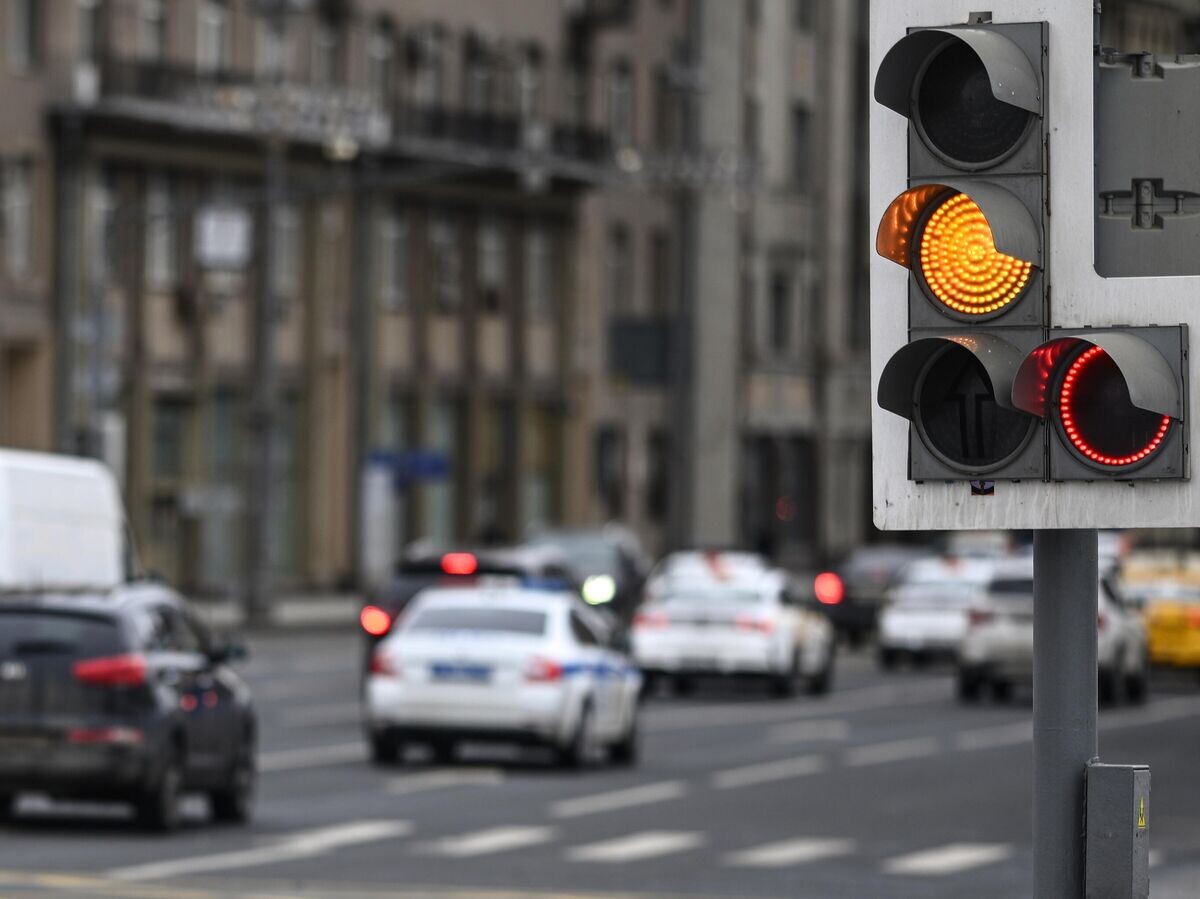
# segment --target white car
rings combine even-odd
[[[776,695],[792,695],[803,682],[811,693],[820,694],[831,689],[836,639],[828,617],[812,608],[783,571],[743,569],[725,577],[675,576],[657,583],[648,600],[634,617],[632,638],[634,658],[649,680],[668,677],[679,692],[689,690],[694,676],[752,676],[768,678]]]
[[[887,669],[893,668],[906,657],[919,664],[938,657],[953,658],[966,631],[968,609],[990,578],[995,561],[976,558],[944,557],[916,561],[907,568],[899,581],[889,592],[878,624],[878,649],[880,664]]]
[[[1028,561],[1023,564],[999,567],[987,588],[969,610],[969,626],[962,643],[958,669],[958,696],[964,702],[977,702],[986,689],[997,700],[1008,700],[1016,686],[1032,685],[1034,641],[1033,565]],[[1113,704],[1124,694],[1131,702],[1142,702],[1146,698],[1149,671],[1147,637],[1141,618],[1121,594],[1112,577],[1099,577],[1098,616],[1098,693],[1101,704]]]
[[[374,648],[364,690],[365,725],[373,760],[381,764],[398,762],[408,742],[429,744],[439,762],[453,758],[459,742],[508,742],[552,747],[560,765],[582,767],[603,746],[617,764],[636,762],[638,699],[642,677],[625,654],[610,646],[607,624],[583,604],[577,595],[504,585],[454,589],[430,589],[418,594],[398,627]]]

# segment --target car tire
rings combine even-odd
[[[827,660],[821,671],[810,677],[807,686],[807,691],[810,695],[817,696],[826,695],[831,691],[834,676],[836,653],[836,643],[830,646]]]
[[[691,696],[695,691],[695,682],[691,677],[677,676],[672,681],[672,689],[674,694],[678,696]]]
[[[957,678],[957,696],[960,702],[968,704],[974,704],[980,701],[985,683],[984,678],[977,672],[960,668]]]
[[[377,765],[395,765],[400,762],[402,755],[402,745],[395,735],[387,731],[371,732],[369,739],[369,744],[371,761]]]
[[[178,829],[180,821],[180,806],[183,778],[181,753],[173,752],[166,761],[155,783],[139,796],[135,804],[136,819],[141,826],[147,830],[159,833],[169,833]]]
[[[14,794],[0,794],[0,822],[10,821],[14,816],[17,803],[17,796]]]
[[[773,676],[770,682],[771,693],[774,697],[782,699],[790,698],[796,696],[801,669],[799,653],[794,651],[788,671],[780,675]]]
[[[1138,671],[1126,674],[1124,685],[1125,694],[1130,703],[1138,705],[1144,704],[1148,698],[1149,676],[1145,662]]]
[[[213,817],[216,821],[234,824],[244,824],[249,822],[253,813],[256,779],[254,743],[248,739],[229,773],[229,787],[210,792],[210,805]]]
[[[439,739],[431,742],[429,745],[432,760],[436,765],[443,766],[453,765],[457,759],[457,745],[453,740],[443,739]]]
[[[1108,668],[1101,668],[1098,675],[1097,692],[1099,706],[1112,706],[1117,704],[1119,698],[1118,693],[1119,684],[1121,679],[1117,672]]]
[[[1007,680],[993,680],[990,685],[991,699],[998,704],[1006,704],[1012,701],[1014,690],[1014,686],[1012,682]]]
[[[590,760],[592,731],[592,709],[590,703],[585,703],[571,738],[567,744],[558,747],[556,753],[556,760],[559,767],[571,770],[582,770]]]
[[[899,667],[900,660],[900,654],[898,650],[887,648],[880,648],[878,656],[880,665],[884,670],[891,671]]]
[[[611,745],[609,752],[610,761],[614,764],[621,767],[631,767],[637,763],[639,755],[639,737],[638,716],[636,710],[631,713],[630,721],[625,733],[619,740]]]

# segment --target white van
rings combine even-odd
[[[109,468],[92,459],[0,449],[0,590],[43,589],[110,589],[125,581],[125,520],[119,489]]]

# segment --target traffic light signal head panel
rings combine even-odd
[[[877,254],[909,270],[906,299],[877,293],[878,302],[907,302],[908,342],[883,366],[876,397],[881,408],[909,419],[908,476],[912,481],[1165,479],[1186,477],[1186,328],[1119,327],[1052,332],[1049,326],[1047,26],[1044,22],[1002,24],[980,21],[960,27],[912,28],[882,56],[873,90],[878,103],[907,118],[907,186],[887,207],[876,233]]]

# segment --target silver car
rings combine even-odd
[[[1015,687],[1032,685],[1033,657],[1033,572],[1032,559],[998,568],[983,593],[967,610],[967,627],[958,659],[958,696],[964,702],[977,702],[986,690],[999,702],[1010,699]],[[1102,574],[1099,580],[1098,615],[1098,691],[1101,704],[1114,704],[1124,697],[1136,704],[1145,700],[1148,684],[1148,658],[1147,637],[1141,618],[1120,593],[1113,577]]]

